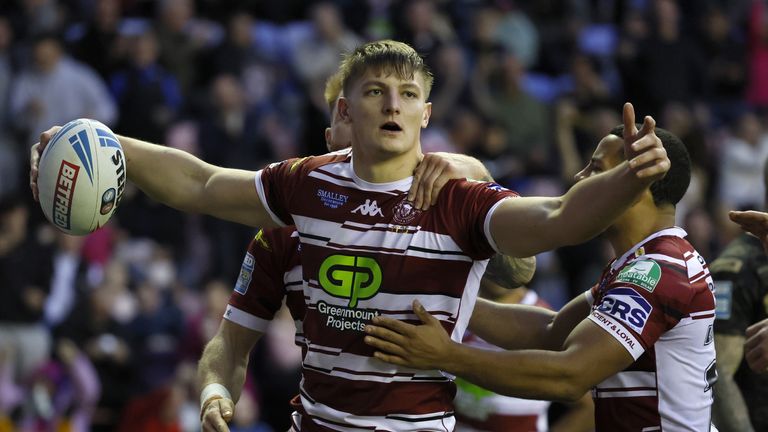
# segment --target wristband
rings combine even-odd
[[[222,398],[232,399],[231,395],[227,388],[222,385],[218,383],[212,383],[205,386],[201,392],[200,399],[201,414],[207,404],[206,403],[213,398],[217,399]]]
[[[594,305],[594,303],[595,299],[591,289],[585,292],[585,296],[586,300],[590,306],[590,307]]]

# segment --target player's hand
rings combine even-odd
[[[768,318],[747,328],[746,333],[747,338],[744,346],[745,358],[748,364],[752,370],[758,373],[768,373]]]
[[[642,127],[638,132],[635,122],[635,112],[631,103],[625,103],[623,110],[625,153],[631,169],[639,179],[649,184],[664,177],[670,168],[671,164],[661,141],[655,133],[656,122],[651,116],[645,116]]]
[[[480,161],[467,156],[441,152],[425,154],[414,172],[414,179],[407,198],[417,209],[426,210],[432,205],[436,204],[440,191],[450,179],[478,178],[487,176],[487,171]]]
[[[39,173],[39,161],[43,151],[52,137],[62,128],[59,126],[53,126],[53,127],[44,132],[40,136],[40,141],[31,147],[30,154],[30,187],[35,201],[39,201],[39,191],[37,182]]]
[[[728,215],[731,220],[741,226],[741,229],[757,237],[762,243],[767,254],[768,252],[768,213],[756,211],[731,211]]]
[[[234,413],[234,402],[228,398],[211,398],[205,404],[201,413],[202,429],[203,432],[229,432],[230,430],[227,423],[232,420]]]
[[[419,369],[439,369],[442,362],[449,357],[453,343],[439,321],[426,311],[418,300],[414,300],[413,305],[414,311],[423,324],[418,326],[405,323],[391,318],[379,316],[374,318],[372,324],[367,325],[365,331],[369,334],[365,338],[365,342],[377,349],[374,355],[377,359],[394,364]]]

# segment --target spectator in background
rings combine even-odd
[[[119,0],[96,0],[95,7],[89,20],[85,27],[84,34],[73,44],[72,51],[74,56],[79,60],[89,65],[105,80],[109,79],[125,59],[125,45],[119,34],[119,27],[121,20],[121,5]]]
[[[433,71],[435,65],[433,58],[437,52],[443,45],[453,42],[455,38],[454,31],[448,20],[438,9],[434,0],[414,0],[416,1],[399,2],[394,5],[393,15],[397,26],[395,38],[412,46],[424,57]]]
[[[20,383],[47,360],[51,345],[51,337],[43,322],[44,305],[50,289],[53,254],[50,246],[40,243],[29,226],[29,208],[18,196],[5,196],[0,201],[0,299],[0,347],[11,350],[14,357],[10,359],[15,366],[13,377],[15,382]]]
[[[761,181],[764,161],[768,158],[768,136],[765,132],[757,115],[751,112],[746,112],[739,119],[734,132],[728,136],[722,146],[719,169],[721,174],[718,189],[718,201],[723,208],[742,210],[748,208],[763,208],[765,193],[764,185]]]
[[[501,126],[506,136],[502,147],[496,149],[487,156],[494,158],[511,158],[520,162],[525,168],[525,173],[530,174],[546,171],[550,155],[549,119],[546,107],[527,93],[523,86],[525,70],[520,61],[512,54],[504,53],[495,62],[487,56],[476,64],[471,83],[471,90],[474,102],[484,115]]]
[[[115,73],[110,80],[112,93],[120,108],[120,117],[115,129],[118,133],[140,136],[149,141],[158,142],[163,140],[166,129],[180,107],[182,100],[177,79],[158,64],[159,48],[156,35],[149,29],[131,38],[130,63],[127,69]]]
[[[768,297],[768,257],[760,238],[744,233],[731,242],[710,267],[716,287],[717,304],[715,330],[715,342],[718,355],[717,367],[719,378],[715,388],[715,402],[713,408],[714,421],[721,432],[747,432],[768,430],[768,375],[750,369],[745,359],[745,344],[747,328],[768,318],[768,305],[765,301]],[[763,170],[763,183],[768,186],[768,162]]]
[[[757,107],[768,109],[768,8],[763,0],[752,0],[752,5],[749,14],[749,36],[748,51],[749,79],[746,96],[748,102]]]
[[[108,125],[112,124],[117,114],[115,104],[103,82],[92,69],[72,59],[67,56],[59,39],[52,34],[45,34],[38,37],[33,44],[33,62],[22,70],[12,84],[10,106],[12,124],[24,135],[27,143],[34,143],[47,125],[52,124],[62,125],[73,119],[85,117],[98,120]]]
[[[17,189],[21,175],[20,169],[21,157],[24,153],[19,151],[19,146],[15,145],[12,134],[10,133],[11,127],[8,109],[8,102],[11,89],[13,70],[13,59],[12,52],[14,37],[11,23],[4,17],[0,16],[0,197],[12,193]]]
[[[195,65],[202,47],[202,41],[195,38],[192,32],[192,22],[194,15],[194,4],[192,0],[161,0],[156,3],[156,23],[155,32],[159,46],[160,62],[178,82],[182,93],[187,96],[197,82],[198,77]]]

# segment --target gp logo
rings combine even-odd
[[[605,313],[614,317],[629,325],[636,332],[641,334],[652,310],[652,306],[641,295],[631,288],[616,288],[607,293],[598,309],[601,312]]]
[[[334,297],[345,298],[349,299],[348,307],[356,308],[358,301],[374,297],[380,288],[382,280],[382,274],[380,266],[373,258],[344,255],[331,255],[324,260],[320,267],[318,279],[323,290]]]

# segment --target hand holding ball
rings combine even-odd
[[[126,167],[124,154],[118,139],[108,127],[98,121],[87,119],[78,119],[65,124],[51,139],[43,151],[39,161],[37,185],[39,192],[39,201],[46,218],[58,228],[69,234],[80,235],[89,233],[104,225],[114,213],[120,202],[126,181]]]

